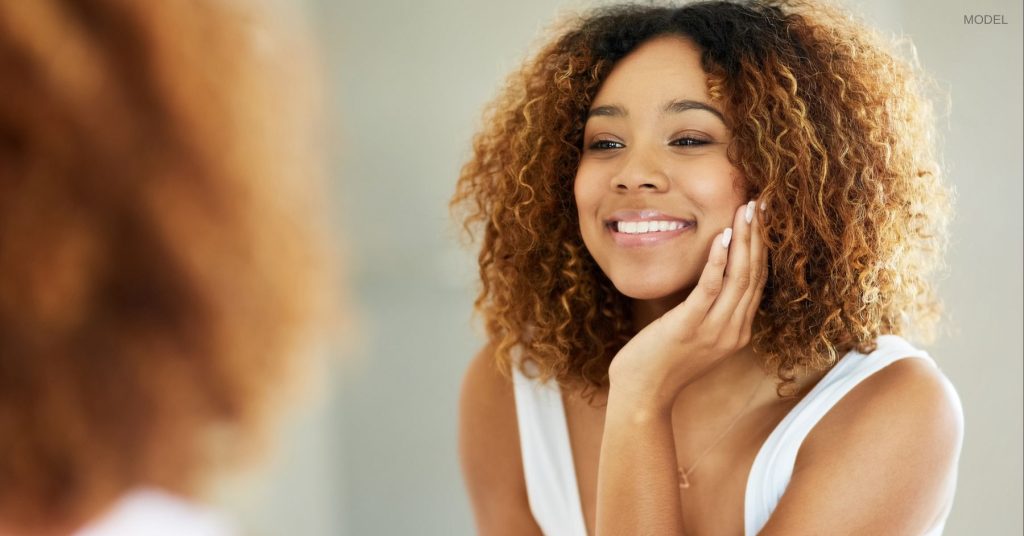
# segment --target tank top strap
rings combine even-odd
[[[765,524],[788,486],[798,452],[803,442],[813,428],[842,398],[867,377],[900,359],[910,357],[922,358],[935,365],[928,353],[913,346],[899,335],[883,335],[878,337],[876,350],[867,355],[852,351],[846,354],[783,419],[768,437],[755,458],[748,479],[745,498],[745,534],[751,535],[757,534]]]
[[[524,375],[517,367],[513,366],[512,370],[516,411],[525,481],[531,512],[544,534],[551,536],[587,536],[579,494],[564,408],[560,389],[556,381],[541,383]]]

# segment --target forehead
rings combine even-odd
[[[624,105],[629,108],[640,106],[660,107],[668,100],[685,98],[711,103],[707,85],[707,76],[701,65],[701,50],[690,40],[680,36],[661,36],[647,41],[616,63],[595,97],[593,106],[612,104]]]

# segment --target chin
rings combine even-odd
[[[613,284],[618,291],[627,297],[636,300],[648,301],[675,298],[680,301],[686,297],[694,287],[695,283],[685,278],[643,277],[636,277],[622,278],[610,277]]]

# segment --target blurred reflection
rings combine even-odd
[[[312,146],[309,69],[294,59],[310,57],[265,26],[267,18],[249,7],[222,2],[101,0],[0,0],[0,534],[230,534],[231,524],[194,501],[213,468],[235,465],[256,453],[269,412],[280,405],[311,347],[323,332],[333,294],[319,220],[318,166]]]

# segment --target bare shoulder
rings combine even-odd
[[[499,371],[495,362],[492,348],[486,347],[479,351],[469,363],[463,380],[460,401],[460,442],[462,447],[471,447],[470,451],[463,453],[463,457],[474,454],[478,450],[497,454],[512,450],[509,445],[515,446],[518,455],[518,433],[512,380]],[[484,450],[482,446],[501,449],[500,451]],[[517,440],[512,444],[511,439]]]
[[[880,445],[893,442],[908,441],[919,443],[918,455],[926,451],[951,452],[959,447],[963,426],[962,410],[959,398],[953,386],[940,370],[925,359],[908,357],[899,359],[865,379],[839,402],[823,419],[807,439],[807,450],[832,450],[849,441],[868,442]]]
[[[470,362],[463,381],[460,402],[459,447],[462,470],[477,524],[478,533],[482,535],[521,534],[541,534],[529,510],[522,464],[512,381],[500,372],[496,366],[492,349],[486,346]]]
[[[948,379],[926,359],[908,357],[896,361],[863,380],[834,406],[811,431],[800,450],[789,486],[765,529],[766,534],[804,533],[827,528],[843,527],[851,533],[922,533],[944,514],[952,499],[963,432],[963,417],[959,398]]]

